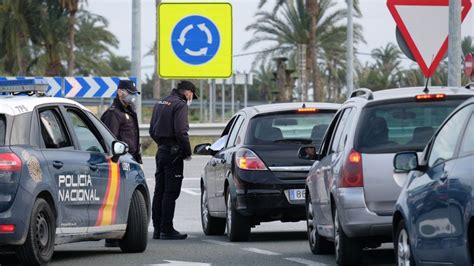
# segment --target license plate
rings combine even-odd
[[[305,189],[290,189],[289,192],[289,197],[291,201],[300,200],[305,200]]]

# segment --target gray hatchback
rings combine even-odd
[[[337,264],[357,263],[361,257],[361,250],[366,247],[374,248],[385,242],[390,242],[392,237],[392,216],[395,204],[407,174],[393,175],[393,158],[397,152],[409,150],[421,151],[443,120],[463,101],[473,96],[474,92],[465,88],[405,88],[374,92],[364,89],[354,91],[338,112],[328,128],[318,153],[313,146],[303,146],[299,152],[299,157],[315,160],[306,182],[306,201],[308,236],[311,250],[315,255],[335,251]]]

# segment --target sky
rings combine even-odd
[[[363,16],[361,19],[355,19],[356,22],[362,25],[366,44],[360,44],[357,48],[360,53],[369,53],[374,49],[385,45],[390,42],[396,43],[395,30],[396,25],[386,5],[386,0],[359,0]],[[116,35],[120,42],[120,46],[116,51],[119,55],[131,57],[131,12],[132,0],[88,0],[88,4],[86,8],[96,14],[101,15],[108,19],[109,23],[109,30]],[[234,20],[233,25],[233,39],[234,55],[265,50],[266,44],[259,44],[252,47],[247,50],[243,49],[244,44],[253,37],[253,32],[249,32],[244,29],[255,20],[254,16],[258,9],[259,0],[231,0],[233,11]],[[155,39],[156,31],[156,19],[155,0],[141,0],[141,28],[142,54],[145,55],[151,48]],[[249,72],[251,68],[254,56],[248,56],[234,57],[234,71],[243,72]],[[463,24],[462,32],[464,36],[469,35],[474,37],[474,11],[471,10]],[[142,76],[151,75],[153,71],[154,58],[150,56],[142,58]],[[370,56],[358,54],[357,57],[362,62],[370,61]],[[267,0],[267,4],[263,7],[269,10],[274,6],[275,0]],[[345,0],[335,0],[340,7],[345,7]],[[412,61],[405,59],[402,64],[406,67],[411,65]],[[429,21],[426,21],[426,25],[429,25]]]

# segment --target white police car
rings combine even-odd
[[[0,135],[0,249],[6,247],[14,249],[20,261],[26,264],[44,264],[51,260],[55,245],[73,242],[103,239],[118,239],[121,250],[125,252],[143,252],[147,245],[147,231],[150,215],[150,203],[149,194],[142,168],[127,152],[127,144],[118,141],[98,119],[83,106],[71,100],[61,98],[43,97],[47,84],[40,80],[25,80],[21,81],[0,81]]]

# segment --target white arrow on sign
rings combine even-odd
[[[198,51],[194,51],[187,48],[185,49],[185,53],[186,53],[191,56],[202,56],[207,54],[208,48],[202,48]]]
[[[156,265],[179,266],[209,266],[212,264],[206,263],[189,262],[183,261],[177,261],[169,260],[165,260],[164,261],[169,263],[159,264],[152,264],[153,266]]]
[[[205,33],[207,36],[207,42],[208,44],[212,44],[213,38],[212,40],[212,35],[210,31],[203,22],[202,24],[199,24],[198,27],[201,31],[205,32]]]
[[[187,26],[183,29],[183,30],[180,35],[180,39],[179,37],[178,41],[182,46],[185,44],[186,39],[185,37],[188,32],[193,29],[193,25],[191,24]]]

